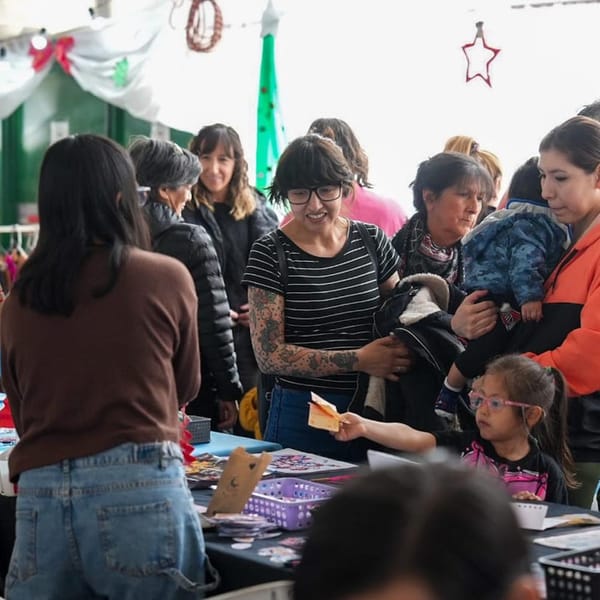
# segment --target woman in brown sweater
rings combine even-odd
[[[40,242],[21,271],[17,283],[3,305],[1,343],[3,380],[20,438],[9,460],[11,479],[18,484],[16,540],[5,588],[11,599],[90,598],[196,598],[203,581],[204,547],[200,525],[185,481],[179,444],[178,407],[195,397],[200,384],[196,297],[190,273],[179,261],[141,249],[148,247],[148,232],[137,200],[134,170],[126,151],[110,140],[93,134],[65,138],[48,148],[42,164],[39,183]]]

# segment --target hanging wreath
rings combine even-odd
[[[223,29],[223,20],[222,11],[215,0],[192,0],[186,28],[186,38],[188,47],[197,52],[209,52],[214,48],[221,38]],[[213,14],[212,35],[208,35],[212,28],[207,27],[207,20],[205,3],[211,4]]]

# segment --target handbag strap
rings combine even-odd
[[[280,273],[281,275],[281,282],[284,293],[286,292],[288,269],[287,271],[287,261],[282,243],[276,230],[274,230],[269,233],[269,237],[270,237],[276,249]]]
[[[378,275],[379,271],[379,265],[377,256],[377,252],[374,239],[370,234],[366,226],[363,222],[359,221],[354,221],[365,246],[369,254],[371,260],[375,268],[375,271]]]

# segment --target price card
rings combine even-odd
[[[512,506],[514,510],[521,528],[540,531],[544,529],[544,522],[548,509],[547,505],[537,503],[511,502]]]

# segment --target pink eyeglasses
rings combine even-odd
[[[505,400],[496,396],[489,397],[484,395],[477,391],[470,391],[468,395],[470,408],[474,411],[477,410],[485,404],[494,412],[502,410],[506,406],[513,406],[525,408],[528,408],[534,405]]]

